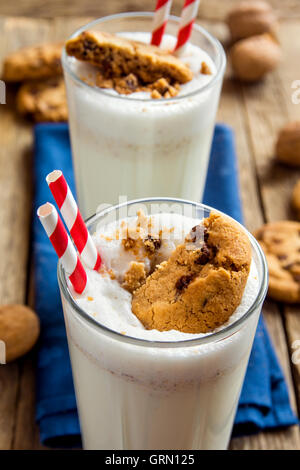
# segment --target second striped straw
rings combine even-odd
[[[189,40],[192,32],[194,22],[197,15],[200,0],[185,0],[181,14],[179,29],[177,36],[177,42],[174,50],[174,54],[178,56],[182,55]]]
[[[74,242],[83,260],[88,267],[97,271],[101,265],[101,260],[100,256],[84,222],[69,186],[60,170],[55,170],[47,175],[46,180],[63,218]]]

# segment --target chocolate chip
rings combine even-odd
[[[297,263],[293,262],[288,264],[282,267],[284,268],[282,269],[289,270]]]
[[[30,89],[30,94],[33,96],[35,96],[39,94],[39,91],[37,87],[32,86]]]
[[[193,227],[188,235],[187,234],[186,240],[189,242],[195,243],[200,240],[201,241],[207,241],[208,236],[206,230],[207,229],[202,226],[204,225],[198,225]]]
[[[296,282],[300,283],[300,274],[294,274],[293,277]]]
[[[240,271],[239,270],[235,264],[233,263],[231,263],[230,266],[231,271],[236,272]]]
[[[210,249],[209,249],[207,245],[204,245],[201,249],[201,253],[197,259],[195,260],[195,264],[202,265],[206,264],[209,260],[212,253]]]
[[[53,78],[50,80],[48,80],[47,85],[50,87],[54,88],[58,87],[59,83],[59,80],[57,78]]]
[[[287,259],[287,255],[283,254],[281,255],[277,255],[277,257],[279,260],[283,260]]]
[[[138,82],[132,79],[127,78],[126,81],[126,83],[129,89],[134,90],[136,89],[138,85],[137,83]]]
[[[217,247],[213,246],[209,246],[206,244],[204,244],[201,249],[201,253],[198,258],[196,258],[194,262],[199,265],[203,265],[213,260],[217,253]]]
[[[149,234],[145,240],[144,238],[144,245],[147,252],[153,253],[161,247],[161,241],[159,238],[155,238],[150,235]]]
[[[181,291],[185,289],[189,284],[192,281],[193,277],[192,275],[185,275],[178,279],[175,285],[175,286],[178,291]]]
[[[95,50],[96,47],[97,49],[97,45],[92,42],[88,40],[84,40],[83,45],[85,51],[91,51]]]

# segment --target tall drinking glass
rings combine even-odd
[[[252,259],[257,271],[258,283],[253,296],[254,300],[241,317],[219,331],[194,339],[168,342],[144,340],[123,335],[102,325],[80,308],[72,298],[61,262],[58,267],[58,277],[62,300],[84,448],[91,449],[226,449],[229,439],[262,304],[266,294],[268,277],[265,258],[258,244],[251,234],[247,232],[252,246]],[[88,221],[88,228],[93,233],[95,229],[106,225],[110,218],[116,220],[123,219],[122,210],[127,209],[133,214],[142,206],[150,214],[164,212],[170,203],[176,212],[183,214],[185,209],[190,209],[189,215],[197,219],[208,216],[211,209],[201,204],[180,200],[152,198],[115,206],[96,215]]]
[[[98,203],[116,204],[120,195],[125,195],[130,199],[148,196],[177,197],[201,201],[204,187],[215,119],[226,61],[224,51],[220,43],[203,28],[195,24],[191,38],[192,44],[201,48],[209,55],[215,66],[215,74],[209,82],[188,94],[168,99],[139,99],[124,95],[115,95],[89,84],[81,78],[85,73],[77,60],[63,52],[63,66],[67,90],[72,150],[77,190],[80,208],[86,218],[96,212]],[[73,37],[86,30],[99,30],[111,33],[134,32],[151,32],[153,15],[149,13],[125,13],[99,19],[83,27],[74,33]],[[166,33],[176,37],[179,19],[175,17],[169,17]]]

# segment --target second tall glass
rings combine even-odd
[[[268,280],[266,261],[261,249],[255,239],[248,233],[252,249],[252,262],[256,269],[258,283],[253,294],[253,302],[237,320],[220,330],[198,338],[179,341],[152,341],[132,337],[107,328],[79,307],[71,294],[61,262],[58,268],[58,277],[65,319],[84,448],[89,449],[143,450],[148,449],[180,449],[193,450],[226,449],[229,439],[260,311],[267,290]],[[113,207],[91,218],[88,222],[88,228],[92,233],[106,226],[108,222],[124,220],[124,211],[127,216],[133,215],[142,208],[146,214],[173,213],[199,220],[210,215],[211,208],[188,201],[153,198],[134,201]]]
[[[117,203],[120,194],[132,199],[148,196],[177,197],[193,200],[201,200],[204,188],[213,131],[225,66],[225,55],[221,44],[200,26],[195,24],[191,38],[191,42],[205,51],[214,63],[216,72],[210,81],[195,91],[175,98],[158,100],[129,98],[124,95],[112,95],[83,81],[74,64],[74,59],[63,53],[63,64],[68,96],[69,117],[74,165],[78,198],[81,210],[86,218],[96,212],[98,203]],[[86,30],[98,30],[114,33],[138,31],[150,32],[152,27],[152,13],[126,13],[103,18],[90,23],[74,33],[73,37]],[[176,36],[179,18],[171,17],[168,22],[167,33]]]

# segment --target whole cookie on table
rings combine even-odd
[[[43,81],[35,81],[25,82],[19,89],[17,97],[17,110],[23,115],[30,117],[37,122],[50,121],[56,122],[67,121],[68,117],[66,93],[64,81],[62,77],[53,77]]]
[[[42,45],[24,48],[13,53],[6,57],[3,66],[3,72],[2,77],[4,81],[11,82],[18,82],[35,79],[42,79],[62,74],[61,57],[63,43],[51,43]]]
[[[285,220],[266,224],[254,233],[254,235],[261,245],[266,256],[269,270],[269,296],[276,300],[291,303],[296,303],[300,301],[300,223],[295,221],[289,221]]]
[[[249,273],[251,260],[251,245],[245,232],[234,222],[225,216],[212,212],[201,224],[193,228],[186,238],[185,243],[178,246],[171,255],[169,259],[157,266],[155,271],[147,278],[145,283],[133,293],[132,310],[147,329],[156,329],[161,331],[174,329],[189,333],[206,333],[225,323],[240,304]]]

